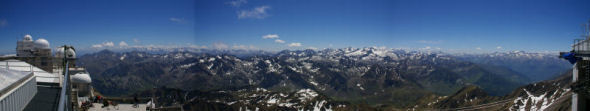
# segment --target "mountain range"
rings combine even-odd
[[[534,111],[547,111],[545,110],[554,111],[567,111],[571,110],[571,94],[573,93],[571,87],[572,74],[571,70],[551,79],[533,83],[519,87],[507,95],[501,96],[493,96],[487,95],[487,93],[476,86],[468,86],[453,94],[448,96],[432,95],[427,96],[421,99],[419,103],[415,105],[414,109],[431,110],[471,110],[475,109],[482,110],[489,110]]]
[[[537,82],[554,78],[558,76],[559,74],[564,73],[566,69],[570,69],[572,64],[559,58],[557,54],[537,53],[529,53],[522,51],[511,51],[509,52],[504,52],[502,53],[498,52],[483,54],[467,54],[455,55],[460,59],[478,64],[498,66],[506,67],[512,70],[524,75],[531,80]]]
[[[249,108],[281,108],[308,109],[315,104],[321,103],[323,108],[334,108],[340,105],[349,108],[363,108],[367,107],[380,108],[409,108],[428,100],[423,97],[451,96],[459,92],[475,90],[491,96],[503,96],[511,93],[520,86],[539,80],[540,78],[531,79],[532,74],[525,72],[544,72],[544,78],[557,76],[560,72],[567,70],[569,64],[560,64],[568,62],[557,60],[557,54],[549,54],[518,52],[496,53],[492,56],[481,54],[448,54],[440,52],[429,52],[369,47],[367,48],[351,48],[316,50],[298,50],[292,51],[286,50],[275,53],[266,53],[242,55],[238,56],[231,53],[214,53],[183,51],[174,51],[159,53],[152,53],[144,51],[116,52],[105,50],[79,57],[77,63],[87,68],[93,80],[92,85],[103,94],[111,96],[125,96],[151,89],[157,87],[165,87],[183,90],[188,93],[195,92],[200,92],[205,95],[184,96],[186,107],[207,104],[222,104],[212,109],[230,106],[234,109],[238,109],[248,104]],[[314,93],[313,102],[293,101],[301,91]],[[228,101],[208,99],[207,95],[226,95],[221,98],[233,98]],[[266,100],[265,104],[253,104],[250,97],[257,97],[261,94],[265,96],[255,100]],[[268,99],[277,98],[276,104],[269,104]],[[280,106],[287,103],[300,104],[288,106]],[[229,103],[238,101],[239,105]],[[253,93],[257,96],[246,96]],[[548,70],[555,71],[552,75]],[[452,105],[445,105],[449,107],[456,107]],[[523,65],[528,67],[521,69]]]

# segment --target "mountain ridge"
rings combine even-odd
[[[125,95],[151,88],[163,86],[188,90],[212,91],[229,87],[254,85],[274,91],[296,91],[302,89],[311,89],[327,95],[339,101],[350,101],[354,103],[368,103],[374,105],[383,105],[392,104],[396,106],[406,106],[414,103],[405,101],[417,101],[421,95],[436,94],[448,95],[454,93],[465,85],[479,85],[497,95],[508,92],[522,84],[517,80],[501,77],[494,72],[473,63],[459,60],[450,55],[426,52],[369,48],[358,49],[354,48],[316,51],[312,50],[283,51],[273,55],[259,55],[248,57],[239,57],[228,54],[217,54],[182,52],[173,52],[162,54],[155,54],[139,51],[120,53],[105,50],[98,53],[84,55],[80,57],[78,63],[86,67],[94,80],[93,85],[107,95]],[[519,74],[508,72],[509,75],[519,76]],[[507,86],[497,89],[498,85]]]

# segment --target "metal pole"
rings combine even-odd
[[[58,110],[59,111],[68,111],[68,108],[67,110],[66,106],[68,102],[67,97],[66,91],[67,93],[68,82],[69,78],[67,69],[68,69],[69,65],[68,67],[69,62],[66,62],[66,65],[64,71],[64,79],[61,92],[60,97],[59,105]]]
[[[70,110],[68,106],[69,102],[69,86],[70,88],[69,81],[69,62],[67,61],[66,54],[65,52],[68,47],[64,45],[64,52],[63,61],[63,65],[65,65],[63,68],[64,78],[62,86],[62,90],[61,91],[59,104],[58,109],[58,111],[66,111]]]
[[[572,106],[572,111],[577,111],[578,109],[577,110],[578,106],[577,108],[578,102],[578,97],[577,99],[578,94],[574,92],[572,96],[572,103],[571,108]],[[577,63],[575,63],[573,64],[572,75],[572,83],[576,82],[577,81],[578,71],[576,65],[577,67]]]

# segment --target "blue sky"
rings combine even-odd
[[[247,0],[175,0],[171,1],[159,0],[109,0],[91,1],[69,0],[45,1],[13,0],[2,0],[0,4],[0,37],[4,38],[0,43],[0,53],[9,53],[14,52],[16,41],[21,39],[25,34],[31,34],[34,39],[43,38],[48,39],[53,47],[64,44],[74,45],[80,49],[95,49],[154,46],[164,47],[177,46],[187,46],[205,48],[230,49],[250,49],[277,50],[290,49],[360,47],[383,46],[391,48],[425,49],[467,52],[487,52],[517,50],[534,51],[567,51],[573,39],[580,38],[583,32],[582,24],[590,21],[590,2],[585,0],[556,0],[552,1],[534,0],[405,0]]]

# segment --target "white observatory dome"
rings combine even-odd
[[[23,39],[23,41],[32,41],[33,40],[31,35],[27,34],[26,34]]]
[[[91,77],[90,78],[89,74],[85,73],[78,73],[71,76],[71,81],[74,83],[85,83],[87,84],[92,82]]]
[[[47,40],[43,39],[39,39],[34,42],[35,43],[35,47],[37,48],[41,48],[48,49],[50,44],[49,43]]]
[[[70,48],[65,51],[67,59],[68,58],[76,58],[76,54],[74,49]]]
[[[56,49],[55,56],[56,57],[60,58],[64,56],[64,47],[59,47]]]

